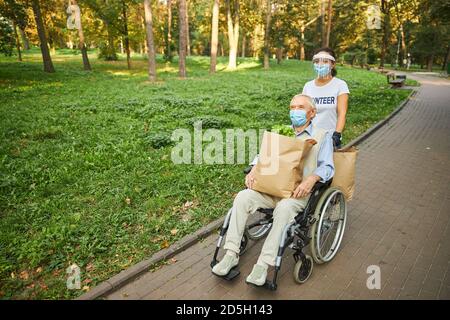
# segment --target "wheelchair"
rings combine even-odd
[[[344,196],[341,190],[331,186],[331,180],[325,183],[317,182],[311,190],[311,194],[304,209],[298,212],[293,222],[285,226],[278,251],[272,280],[267,280],[263,287],[273,291],[277,289],[277,277],[280,270],[284,252],[289,247],[294,251],[293,255],[295,262],[293,273],[294,280],[300,284],[305,283],[312,273],[314,263],[321,264],[331,261],[339,249],[344,233],[347,216],[347,208]],[[265,237],[270,231],[273,220],[273,208],[259,208],[250,218],[256,216],[253,222],[248,220],[240,246],[240,255],[245,254],[250,239],[256,241]],[[221,228],[211,265],[211,269],[218,262],[217,258],[225,235],[227,231],[232,211],[230,208]],[[226,275],[221,277],[229,281],[237,277],[240,273],[237,265]],[[311,256],[302,251],[309,246]],[[250,173],[251,167],[244,169],[245,174]]]

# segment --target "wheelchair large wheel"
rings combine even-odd
[[[257,222],[265,219],[266,218],[265,214],[258,211],[251,215],[251,222],[247,224],[245,231],[245,233],[248,237],[249,239],[254,240],[258,240],[262,238],[267,235],[271,228],[272,224],[272,223],[265,224],[261,225],[257,224]]]
[[[316,221],[311,228],[311,253],[315,262],[319,264],[327,262],[332,260],[337,252],[341,243],[346,223],[347,215],[347,209],[345,199],[343,193],[337,188],[331,187],[325,191],[319,200],[315,210],[314,216]]]
[[[313,260],[310,255],[306,255],[306,261],[304,264],[301,258],[295,264],[293,273],[294,279],[297,283],[302,284],[306,282],[309,278],[312,273],[313,267]]]

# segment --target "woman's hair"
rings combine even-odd
[[[314,54],[316,54],[320,52],[325,52],[329,54],[335,58],[336,60],[336,55],[334,51],[331,48],[327,47],[323,47],[316,50],[315,50]],[[331,70],[331,74],[334,78],[337,74],[337,71],[335,67]]]

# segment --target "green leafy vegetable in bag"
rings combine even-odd
[[[295,137],[295,134],[293,129],[292,126],[288,125],[274,125],[272,128],[272,132],[276,133],[290,137]]]

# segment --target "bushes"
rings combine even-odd
[[[114,49],[114,47],[110,46],[105,42],[100,42],[98,47],[99,49],[98,58],[107,61],[117,61],[118,59],[118,57]]]
[[[363,51],[356,50],[354,51],[350,51],[345,53],[343,57],[345,62],[353,66],[355,63],[362,67],[367,64],[367,60],[366,53]]]
[[[194,117],[186,121],[186,125],[187,124],[193,127],[195,123],[201,121],[202,125],[202,128],[206,129],[207,128],[216,128],[214,129],[228,128],[232,126],[232,123],[228,120],[212,116],[201,116],[197,117]]]

